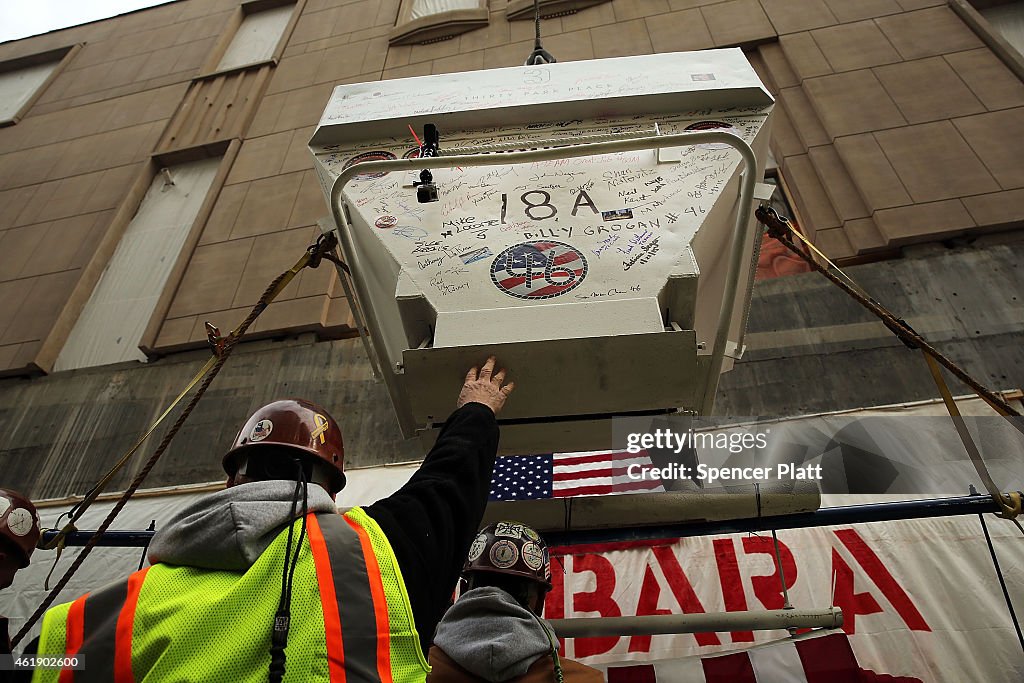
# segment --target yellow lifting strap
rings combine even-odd
[[[131,458],[189,392],[211,371],[218,361],[227,340],[236,341],[253,320],[247,318],[225,338],[220,337],[215,327],[207,322],[207,329],[211,330],[210,341],[214,354],[191,379],[177,396],[135,443],[70,512],[70,520],[51,540],[44,542],[41,538],[37,547],[44,550],[57,549],[58,553],[54,565],[59,558],[67,535],[76,531],[75,523],[103,491],[117,473],[128,463]],[[322,239],[303,253],[302,257],[289,269],[276,279],[273,285],[267,290],[254,307],[253,312],[257,316],[281,293],[301,270],[308,266],[316,267],[324,252],[333,248],[333,242]]]
[[[824,261],[848,283],[850,287],[866,298],[870,299],[868,293],[864,290],[851,278],[812,243],[798,231],[791,228],[789,233],[795,236],[809,249],[816,255]],[[983,392],[975,390],[976,394],[1001,416],[1006,417],[1014,416],[1015,414],[1007,410],[1005,406],[993,400]],[[928,349],[921,348],[930,365],[935,365],[935,359]],[[941,392],[944,385],[939,387]]]
[[[898,318],[871,298],[869,294],[804,236],[792,226],[787,218],[779,215],[772,209],[762,206],[756,213],[758,218],[781,243],[854,297],[860,297],[861,303],[874,313],[907,345],[921,350],[941,396],[966,450],[984,486],[1001,510],[998,516],[1012,520],[1024,533],[1024,528],[1015,518],[1022,513],[1022,492],[1003,493],[995,484],[985,462],[974,441],[941,373],[938,357],[942,356],[904,321]],[[986,388],[979,388],[978,383],[961,370],[957,373],[974,391],[983,400],[1001,416],[1011,418],[1020,415]],[[788,238],[793,235],[811,252],[827,264],[843,281],[807,254],[799,251]],[[1012,423],[1015,428],[1024,433],[1019,424]],[[947,365],[952,364],[948,359],[940,358]]]
[[[963,444],[985,488],[1002,509],[998,516],[1012,520],[1022,513],[1022,500],[1019,492],[1004,494],[995,484],[985,462],[976,445],[941,373],[940,366],[930,354],[922,350],[926,362]]]
[[[246,318],[226,337],[220,337],[214,326],[206,323],[214,356],[196,375],[174,401],[161,415],[146,433],[132,448],[70,512],[70,521],[47,543],[40,542],[39,547],[48,549],[56,547],[58,552],[54,562],[55,567],[66,544],[67,535],[76,530],[74,523],[96,499],[115,474],[124,466],[144,441],[198,382],[202,383],[164,436],[162,441],[136,476],[53,589],[46,587],[50,591],[12,640],[12,645],[18,645],[55,599],[87,557],[100,538],[147,476],[224,364],[238,341],[253,322],[284,289],[301,270],[307,267],[316,268],[324,257],[337,259],[332,253],[337,243],[333,234],[320,236],[305,252],[292,268],[275,278],[261,296]]]

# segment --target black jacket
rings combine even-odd
[[[405,485],[392,495],[364,508],[367,514],[377,522],[390,541],[406,584],[416,625],[424,652],[429,650],[436,626],[450,603],[453,592],[471,543],[478,531],[488,497],[499,437],[497,422],[491,408],[478,403],[469,403],[453,413],[443,427],[436,442],[419,469]]]

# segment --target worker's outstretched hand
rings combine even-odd
[[[477,402],[489,406],[496,415],[502,409],[508,396],[514,390],[514,381],[502,386],[506,375],[506,369],[500,369],[495,373],[496,357],[490,356],[481,368],[471,368],[467,374],[457,402],[457,409],[470,402]]]

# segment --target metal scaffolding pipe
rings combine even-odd
[[[988,494],[941,499],[893,502],[834,507],[806,513],[666,526],[600,529],[554,532],[546,532],[544,536],[549,545],[560,546],[630,540],[644,540],[713,535],[876,522],[995,513],[1000,511],[997,502]],[[101,538],[99,545],[110,547],[144,547],[155,532],[145,531],[108,531]],[[66,537],[66,546],[84,546],[95,531],[75,531]],[[42,536],[44,543],[56,537],[57,530],[44,530]]]
[[[549,621],[559,638],[623,636],[767,630],[782,630],[808,628],[821,628],[832,629],[842,627],[843,617],[841,608],[831,607],[824,610],[784,610],[681,614],[623,617],[554,619]]]

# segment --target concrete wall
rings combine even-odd
[[[920,351],[907,349],[878,319],[818,273],[805,273],[756,283],[747,336],[747,354],[721,382],[715,412],[737,416],[787,416],[928,399],[940,396]],[[936,248],[916,256],[844,269],[869,293],[990,389],[1014,389],[1024,386],[1024,273],[1019,265],[1024,257],[1024,242],[983,247]],[[955,396],[972,392],[949,374],[946,379]]]
[[[38,498],[85,492],[132,446],[209,357],[208,351],[183,353],[148,365],[132,363],[58,373],[42,378],[0,380],[0,429],[3,445],[0,455],[0,470],[4,484]],[[220,459],[246,418],[261,405],[279,398],[304,397],[326,407],[343,428],[348,466],[362,466],[419,459],[423,454],[415,443],[402,443],[383,385],[375,382],[358,339],[316,343],[308,334],[303,338],[277,342],[250,342],[237,349],[146,482],[146,487],[213,481],[223,478]],[[108,490],[123,490],[142,466],[177,415],[173,413]]]
[[[909,350],[822,276],[811,273],[758,282],[752,306],[747,355],[722,379],[716,412],[738,416],[786,416],[933,398],[939,396],[919,352]],[[207,358],[205,352],[190,352],[144,365],[134,364],[61,373],[41,378],[0,380],[0,470],[4,484],[39,498],[85,492],[149,425]],[[358,339],[316,343],[310,336],[283,342],[252,342],[239,347],[147,482],[146,487],[211,481],[221,478],[220,457],[251,410],[271,400],[289,396],[306,397],[325,406],[344,428],[348,467],[414,460],[424,455],[418,442],[402,442],[383,384],[374,382]],[[954,249],[921,256],[851,267],[848,272],[865,288],[990,387],[1001,389],[1024,387],[1024,273],[1017,266],[1024,257],[1024,241],[1013,244]],[[109,490],[122,490],[160,439],[161,429],[125,473],[113,482]],[[970,393],[951,379],[954,394]]]

